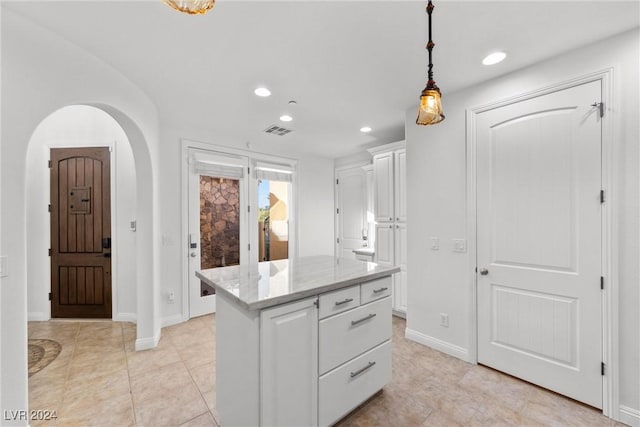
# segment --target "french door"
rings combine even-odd
[[[188,206],[189,296],[189,314],[191,318],[215,312],[215,291],[195,276],[197,270],[244,264],[249,261],[248,206],[248,184],[249,178],[247,173],[249,162],[248,157],[214,153],[189,148]]]

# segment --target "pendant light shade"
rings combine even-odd
[[[419,125],[432,125],[441,122],[445,117],[442,113],[441,94],[438,88],[431,89],[426,87],[422,92],[420,99],[420,105],[416,122]]]
[[[213,8],[216,0],[163,0],[163,2],[178,11],[189,14],[204,14]]]
[[[429,0],[426,10],[428,15],[428,20],[429,40],[426,47],[429,53],[428,80],[426,87],[421,93],[420,102],[416,124],[421,125],[429,125],[436,124],[442,121],[446,117],[442,114],[441,93],[433,78],[432,50],[435,45],[432,40],[431,21],[431,17],[434,7],[432,1]]]

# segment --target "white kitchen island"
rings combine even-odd
[[[391,275],[399,271],[399,267],[385,267],[374,263],[323,256],[315,256],[259,263],[252,266],[234,266],[199,271],[195,275],[216,290],[216,370],[217,410],[222,426],[321,426],[333,424],[381,389],[391,378]]]

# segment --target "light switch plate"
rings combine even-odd
[[[464,239],[454,239],[452,240],[453,244],[453,251],[456,252],[462,252],[460,253],[466,252],[466,240]]]
[[[440,246],[439,245],[439,238],[437,237],[430,237],[430,242],[431,242],[430,246],[431,250],[439,250]]]
[[[8,275],[8,256],[0,256],[0,277],[7,277]]]

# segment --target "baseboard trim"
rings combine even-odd
[[[469,361],[469,353],[467,349],[460,347],[444,341],[421,333],[407,328],[405,331],[405,337],[408,339],[430,347],[447,354],[471,363],[475,363],[475,361]]]
[[[407,318],[406,313],[406,312],[399,311],[395,310],[392,310],[392,315],[405,319]]]
[[[135,344],[135,350],[138,351],[144,350],[151,349],[155,348],[157,346],[160,339],[160,331],[158,331],[156,335],[152,337],[144,338],[140,338],[136,339]]]
[[[113,321],[126,322],[137,323],[137,317],[136,313],[118,313],[114,316]]]
[[[619,421],[630,426],[636,427],[640,427],[640,410],[632,408],[622,405],[620,405],[619,408]]]
[[[50,318],[46,313],[42,312],[29,312],[28,315],[28,321],[46,321],[50,320]]]
[[[185,321],[189,319],[183,319],[182,315],[178,314],[179,315],[176,315],[165,317],[161,319],[161,326],[162,328],[184,322]]]

